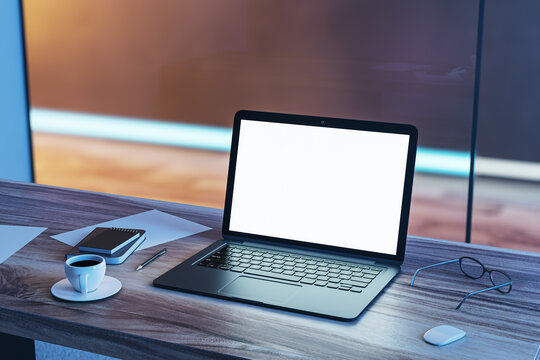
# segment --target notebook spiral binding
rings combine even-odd
[[[138,231],[134,229],[122,228],[114,227],[110,227],[110,230],[117,231],[130,232],[134,233],[138,232]]]

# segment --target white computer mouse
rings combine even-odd
[[[441,346],[449,344],[462,338],[466,335],[465,331],[449,325],[439,325],[427,331],[424,335],[424,340],[429,343],[434,345]]]

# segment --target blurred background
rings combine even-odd
[[[222,208],[224,203],[232,118],[238,109],[248,109],[415,124],[420,134],[409,234],[464,242],[470,160],[479,15],[479,1],[470,0],[158,0],[105,0],[83,1],[57,0],[24,0],[35,173],[37,183]],[[540,2],[533,0],[519,1],[489,0],[485,8],[478,124],[478,142],[471,242],[540,252],[540,105],[540,36]]]

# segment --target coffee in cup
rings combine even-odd
[[[90,254],[84,254],[71,257],[65,261],[65,272],[68,279],[75,290],[84,294],[95,291],[99,286],[103,280],[106,269],[106,263],[104,258],[98,255]]]

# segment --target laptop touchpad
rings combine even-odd
[[[300,285],[288,284],[280,282],[255,278],[244,276],[240,276],[232,282],[227,285],[218,292],[221,294],[237,298],[272,304],[287,302],[298,290],[302,288]]]

